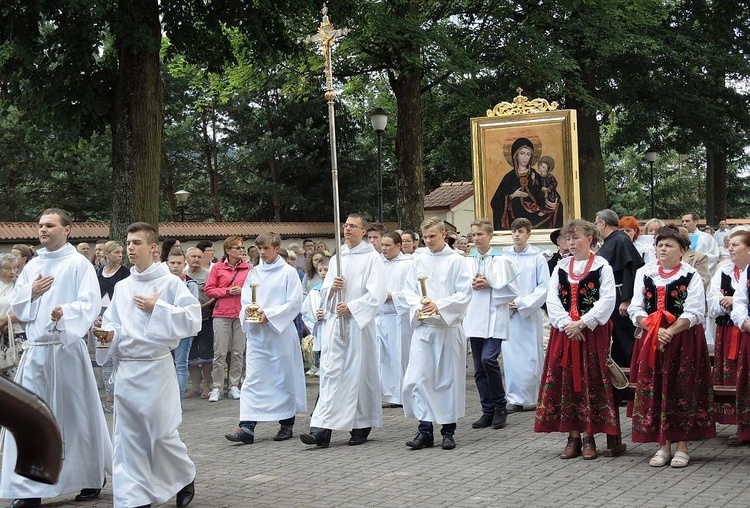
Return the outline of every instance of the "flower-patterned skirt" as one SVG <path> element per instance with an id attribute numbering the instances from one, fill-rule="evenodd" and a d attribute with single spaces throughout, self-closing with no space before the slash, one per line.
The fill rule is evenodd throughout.
<path id="1" fill-rule="evenodd" d="M 743 332 L 738 335 L 737 356 L 734 360 L 729 358 L 731 347 L 731 335 L 733 326 L 726 326 L 718 325 L 716 333 L 714 366 L 713 371 L 713 382 L 715 386 L 736 386 L 737 396 L 736 405 L 727 403 L 715 405 L 716 421 L 720 423 L 737 425 L 738 438 L 742 441 L 750 441 L 750 334 Z"/>
<path id="2" fill-rule="evenodd" d="M 663 352 L 657 350 L 654 369 L 648 366 L 646 352 L 633 359 L 630 379 L 637 384 L 632 413 L 632 441 L 637 442 L 657 442 L 662 445 L 667 441 L 684 441 L 711 438 L 716 436 L 709 356 L 703 326 L 699 324 L 674 336 Z M 639 338 L 634 351 L 641 352 L 644 338 Z"/>
<path id="3" fill-rule="evenodd" d="M 714 362 L 712 373 L 713 386 L 735 386 L 737 382 L 737 376 L 739 353 L 735 359 L 731 359 L 730 355 L 733 330 L 737 330 L 734 325 L 717 325 L 715 337 Z M 736 407 L 734 404 L 724 403 L 715 405 L 715 418 L 717 423 L 728 424 L 736 424 Z M 737 334 L 740 344 L 748 340 L 748 333 Z"/>
<path id="4" fill-rule="evenodd" d="M 565 345 L 570 340 L 563 331 L 552 328 L 542 376 L 534 427 L 535 432 L 561 432 L 578 431 L 590 434 L 601 433 L 616 434 L 620 432 L 617 410 L 614 400 L 609 370 L 606 364 L 612 332 L 612 324 L 610 320 L 606 325 L 597 327 L 592 331 L 586 328 L 583 332 L 585 339 L 580 343 L 580 358 L 582 389 L 579 393 L 574 390 L 573 362 L 568 366 L 561 366 Z"/>

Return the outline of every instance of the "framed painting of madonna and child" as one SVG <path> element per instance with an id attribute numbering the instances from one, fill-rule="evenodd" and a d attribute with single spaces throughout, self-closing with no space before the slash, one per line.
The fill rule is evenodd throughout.
<path id="1" fill-rule="evenodd" d="M 524 217 L 531 222 L 534 234 L 548 234 L 571 219 L 580 217 L 580 204 L 576 115 L 575 110 L 556 110 L 556 103 L 549 103 L 543 99 L 526 100 L 519 92 L 513 103 L 500 103 L 484 117 L 471 119 L 473 171 L 475 195 L 475 212 L 477 217 L 487 217 L 493 220 L 495 231 L 509 231 L 513 220 Z"/>

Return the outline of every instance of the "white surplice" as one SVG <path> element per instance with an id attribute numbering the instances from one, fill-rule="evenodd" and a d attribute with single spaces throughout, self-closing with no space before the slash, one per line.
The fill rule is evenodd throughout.
<path id="1" fill-rule="evenodd" d="M 510 313 L 510 340 L 503 344 L 503 363 L 506 382 L 506 400 L 511 404 L 528 408 L 536 405 L 539 392 L 541 376 L 544 363 L 543 334 L 543 314 L 542 307 L 546 301 L 549 276 L 548 264 L 540 250 L 536 246 L 528 245 L 520 252 L 516 252 L 513 246 L 504 248 L 505 256 L 514 263 L 520 274 L 518 279 L 519 293 L 514 302 L 518 310 Z"/>
<path id="2" fill-rule="evenodd" d="M 371 244 L 362 242 L 351 250 L 346 244 L 340 247 L 342 271 L 345 281 L 341 300 L 347 304 L 351 314 L 344 318 L 346 335 L 342 341 L 335 311 L 338 296 L 329 299 L 328 295 L 334 280 L 338 275 L 336 255 L 330 260 L 328 272 L 320 293 L 327 311 L 321 330 L 322 344 L 321 348 L 319 397 L 311 421 L 312 427 L 336 430 L 349 430 L 371 427 L 382 428 L 382 404 L 377 356 L 376 330 L 375 319 L 378 310 L 388 295 L 382 257 Z"/>
<path id="3" fill-rule="evenodd" d="M 30 260 L 18 278 L 12 298 L 11 309 L 26 331 L 28 349 L 24 352 L 14 380 L 40 397 L 49 405 L 61 430 L 64 461 L 57 485 L 47 485 L 29 480 L 14 473 L 17 451 L 15 440 L 10 433 L 5 433 L 0 478 L 0 498 L 49 498 L 84 489 L 100 487 L 105 479 L 104 471 L 111 472 L 112 447 L 86 343 L 82 340 L 98 315 L 101 307 L 100 290 L 93 266 L 68 243 L 56 251 L 38 250 L 38 256 Z M 39 275 L 55 277 L 50 289 L 39 297 L 31 299 L 31 284 Z M 52 332 L 51 312 L 59 304 L 63 310 L 63 317 L 57 324 L 59 332 Z"/>
<path id="4" fill-rule="evenodd" d="M 414 319 L 413 323 L 416 327 L 412 336 L 409 362 L 404 379 L 403 402 L 405 416 L 438 424 L 454 423 L 465 414 L 466 352 L 466 336 L 462 327 L 462 321 L 471 300 L 471 284 L 472 274 L 466 259 L 445 245 L 444 249 L 438 253 L 422 250 L 414 255 L 416 277 L 426 276 L 427 295 L 438 307 L 440 315 L 420 321 Z M 418 280 L 414 278 L 407 282 L 405 290 L 421 296 Z M 417 304 L 412 310 L 412 316 L 416 316 L 416 310 L 422 306 Z"/>
<path id="5" fill-rule="evenodd" d="M 180 278 L 170 273 L 165 263 L 152 265 L 140 273 L 133 266 L 131 276 L 116 285 L 112 301 L 104 314 L 102 328 L 115 331 L 115 336 L 109 349 L 97 349 L 97 362 L 102 364 L 111 358 L 115 361 L 114 387 L 114 460 L 113 491 L 115 508 L 129 508 L 135 506 L 164 503 L 195 478 L 195 467 L 177 430 L 182 420 L 182 411 L 175 369 L 170 351 L 175 348 L 183 337 L 195 336 L 201 328 L 202 321 L 200 305 Z M 158 299 L 151 313 L 138 309 L 133 302 L 135 296 L 152 297 L 158 290 Z"/>
<path id="6" fill-rule="evenodd" d="M 384 259 L 384 264 L 388 291 L 391 295 L 391 300 L 385 302 L 379 310 L 376 318 L 382 399 L 383 403 L 402 404 L 402 397 L 403 377 L 408 364 L 411 335 L 411 309 L 418 304 L 418 296 L 414 293 L 409 291 L 403 292 L 405 281 L 414 279 L 413 264 L 412 258 L 400 252 L 397 257 L 390 260 Z"/>
<path id="7" fill-rule="evenodd" d="M 467 309 L 463 327 L 467 337 L 490 338 L 505 340 L 509 338 L 509 310 L 508 305 L 518 295 L 519 289 L 516 281 L 519 274 L 512 262 L 498 249 L 492 248 L 487 253 L 481 254 L 476 250 L 472 251 L 466 258 L 469 265 L 472 277 L 480 274 L 484 276 L 490 286 L 490 290 L 472 290 L 471 304 Z"/>
<path id="8" fill-rule="evenodd" d="M 241 299 L 242 307 L 239 317 L 247 337 L 246 352 L 246 377 L 242 385 L 240 401 L 240 421 L 274 421 L 290 418 L 299 412 L 307 412 L 306 386 L 299 339 L 294 320 L 301 310 L 303 290 L 296 269 L 292 268 L 280 255 L 271 265 L 263 261 L 250 272 L 242 288 Z M 252 284 L 258 284 L 256 291 L 257 304 L 268 320 L 268 324 L 248 323 L 245 318 L 247 308 L 252 302 Z"/>

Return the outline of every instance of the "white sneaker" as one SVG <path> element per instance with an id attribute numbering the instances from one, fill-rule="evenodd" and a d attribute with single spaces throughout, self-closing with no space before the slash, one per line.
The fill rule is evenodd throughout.
<path id="1" fill-rule="evenodd" d="M 217 402 L 221 397 L 221 391 L 219 388 L 215 388 L 211 390 L 208 400 L 210 402 Z"/>
<path id="2" fill-rule="evenodd" d="M 313 366 L 306 372 L 306 375 L 311 376 L 315 376 L 318 371 L 318 369 L 317 368 Z"/>
<path id="3" fill-rule="evenodd" d="M 240 390 L 236 387 L 231 387 L 228 393 L 227 398 L 235 400 L 239 400 L 241 395 Z"/>

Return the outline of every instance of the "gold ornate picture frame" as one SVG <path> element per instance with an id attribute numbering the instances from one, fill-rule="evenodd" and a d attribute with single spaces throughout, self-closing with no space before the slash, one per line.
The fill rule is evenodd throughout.
<path id="1" fill-rule="evenodd" d="M 509 241 L 510 225 L 515 218 L 524 217 L 532 221 L 532 236 L 539 240 L 543 237 L 549 242 L 549 233 L 558 228 L 571 219 L 580 217 L 580 202 L 576 110 L 557 110 L 557 104 L 541 99 L 528 100 L 519 91 L 513 103 L 499 103 L 483 117 L 471 119 L 472 154 L 476 217 L 487 217 L 493 220 L 496 237 L 500 237 L 501 243 Z"/>

